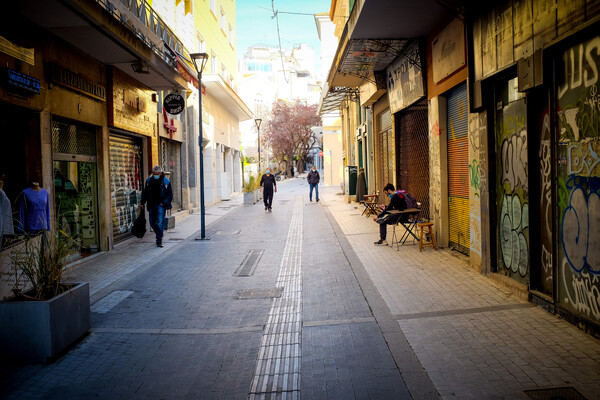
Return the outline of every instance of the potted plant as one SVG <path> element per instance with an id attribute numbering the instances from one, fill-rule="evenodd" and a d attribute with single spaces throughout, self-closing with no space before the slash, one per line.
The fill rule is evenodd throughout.
<path id="1" fill-rule="evenodd" d="M 31 362 L 48 362 L 54 359 L 63 351 L 87 333 L 91 327 L 91 315 L 88 283 L 71 283 L 63 282 L 63 275 L 68 259 L 72 252 L 74 241 L 63 232 L 42 231 L 38 236 L 25 235 L 22 244 L 12 251 L 11 258 L 15 279 L 13 290 L 14 296 L 0 302 L 0 357 L 11 358 Z"/>
<path id="2" fill-rule="evenodd" d="M 244 194 L 244 204 L 246 205 L 255 204 L 256 202 L 256 197 L 255 193 L 256 187 L 256 178 L 252 175 L 250 175 L 248 181 L 249 182 L 244 183 L 242 190 Z"/>

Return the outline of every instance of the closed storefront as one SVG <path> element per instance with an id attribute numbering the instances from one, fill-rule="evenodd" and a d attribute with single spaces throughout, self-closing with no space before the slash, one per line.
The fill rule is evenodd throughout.
<path id="1" fill-rule="evenodd" d="M 181 203 L 181 143 L 176 142 L 165 139 L 161 139 L 160 150 L 160 163 L 171 182 L 173 193 L 173 198 L 172 205 L 174 210 L 181 209 Z"/>
<path id="2" fill-rule="evenodd" d="M 518 92 L 518 79 L 500 80 L 496 85 L 496 119 L 495 123 L 496 149 L 496 197 L 497 231 L 496 239 L 498 266 L 498 272 L 511 277 L 517 281 L 526 284 L 529 280 L 529 189 L 528 164 L 527 109 L 525 95 Z"/>
<path id="3" fill-rule="evenodd" d="M 111 189 L 110 193 L 112 208 L 113 234 L 115 242 L 125 239 L 130 237 L 130 231 L 134 221 L 137 216 L 137 208 L 141 200 L 141 196 L 143 185 L 144 174 L 142 172 L 142 140 L 137 138 L 118 135 L 110 135 L 110 165 Z"/>
<path id="4" fill-rule="evenodd" d="M 406 191 L 414 196 L 417 202 L 421 203 L 421 218 L 429 219 L 429 147 L 427 102 L 421 101 L 395 115 L 396 136 L 397 180 L 395 184 L 398 188 Z"/>
<path id="5" fill-rule="evenodd" d="M 557 145 L 555 152 L 558 159 L 555 211 L 556 240 L 557 250 L 558 301 L 561 307 L 600 326 L 600 218 L 600 97 L 598 93 L 600 64 L 598 52 L 600 37 L 597 24 L 592 35 L 588 35 L 562 49 L 555 57 L 555 68 L 562 73 L 556 79 L 555 97 L 558 110 Z M 545 176 L 552 176 L 549 172 L 543 171 Z"/>
<path id="6" fill-rule="evenodd" d="M 469 253 L 470 240 L 469 197 L 468 118 L 467 85 L 464 83 L 447 93 L 447 119 L 446 123 L 448 164 L 448 213 L 449 245 L 466 254 Z"/>
<path id="7" fill-rule="evenodd" d="M 52 124 L 53 170 L 55 198 L 56 218 L 59 228 L 74 240 L 74 251 L 83 254 L 99 251 L 98 191 L 97 179 L 96 136 L 97 127 L 65 120 L 53 119 Z"/>

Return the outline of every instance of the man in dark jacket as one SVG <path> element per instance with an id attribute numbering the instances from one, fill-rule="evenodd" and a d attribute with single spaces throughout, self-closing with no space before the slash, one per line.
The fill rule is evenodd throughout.
<path id="1" fill-rule="evenodd" d="M 263 191 L 263 200 L 265 207 L 265 211 L 272 212 L 272 204 L 273 196 L 274 192 L 277 192 L 276 179 L 271 173 L 269 167 L 266 171 L 266 174 L 262 175 L 260 183 L 260 186 Z"/>
<path id="2" fill-rule="evenodd" d="M 390 199 L 388 206 L 384 207 L 381 213 L 373 219 L 376 221 L 380 218 L 382 218 L 392 210 L 397 210 L 401 211 L 406 209 L 406 201 L 404 197 L 401 193 L 395 191 L 394 187 L 390 182 L 384 187 L 383 191 Z M 380 224 L 380 241 L 373 242 L 377 245 L 386 244 L 387 226 L 389 224 L 395 224 L 402 218 L 408 219 L 408 215 L 401 215 L 400 217 L 390 216 L 386 222 Z"/>
<path id="3" fill-rule="evenodd" d="M 150 226 L 156 234 L 156 245 L 163 248 L 162 241 L 166 210 L 171 209 L 171 205 L 173 194 L 171 184 L 168 178 L 166 178 L 160 166 L 154 166 L 152 176 L 147 179 L 142 195 L 140 207 L 143 207 L 147 202 L 148 208 Z"/>
<path id="4" fill-rule="evenodd" d="M 308 174 L 307 176 L 307 180 L 310 186 L 309 200 L 312 202 L 312 197 L 313 189 L 317 190 L 316 191 L 316 202 L 319 202 L 319 199 L 318 184 L 320 181 L 320 176 L 318 172 L 316 171 L 316 167 L 312 166 L 311 170 Z"/>

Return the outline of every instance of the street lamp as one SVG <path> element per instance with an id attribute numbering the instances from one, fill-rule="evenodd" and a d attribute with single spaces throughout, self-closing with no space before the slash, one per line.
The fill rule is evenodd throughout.
<path id="1" fill-rule="evenodd" d="M 203 52 L 204 53 L 191 53 L 190 56 L 192 58 L 198 77 L 199 91 L 198 95 L 199 99 L 199 137 L 200 157 L 199 161 L 200 165 L 200 189 L 201 223 L 201 236 L 198 240 L 207 240 L 205 230 L 205 212 L 204 189 L 204 175 L 203 152 L 204 147 L 203 142 L 203 130 L 202 107 L 202 85 L 201 80 L 203 71 L 209 58 L 208 54 Z"/>
<path id="2" fill-rule="evenodd" d="M 254 119 L 257 130 L 258 142 L 258 173 L 260 176 L 261 172 L 261 161 L 260 142 L 260 127 L 262 120 L 263 119 L 258 118 Z"/>

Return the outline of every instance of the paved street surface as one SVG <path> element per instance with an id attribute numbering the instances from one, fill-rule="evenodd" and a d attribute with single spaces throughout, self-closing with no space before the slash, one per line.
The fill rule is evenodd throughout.
<path id="1" fill-rule="evenodd" d="M 397 248 L 372 245 L 378 238 L 378 225 L 361 215 L 362 209 L 344 202 L 338 188 L 321 188 L 321 203 L 308 203 L 308 185 L 302 177 L 279 183 L 272 213 L 266 213 L 261 205 L 243 206 L 240 197 L 207 208 L 207 241 L 194 240 L 199 236 L 200 215 L 191 214 L 165 235 L 165 248 L 155 247 L 152 233 L 117 245 L 115 249 L 69 268 L 70 280 L 90 282 L 93 317 L 91 333 L 53 364 L 41 366 L 5 366 L 0 369 L 0 398 L 13 399 L 502 399 L 529 399 L 524 390 L 573 387 L 589 400 L 600 398 L 600 342 L 555 316 L 517 298 L 467 266 L 465 259 L 445 250 L 424 249 L 421 254 L 414 243 Z"/>

